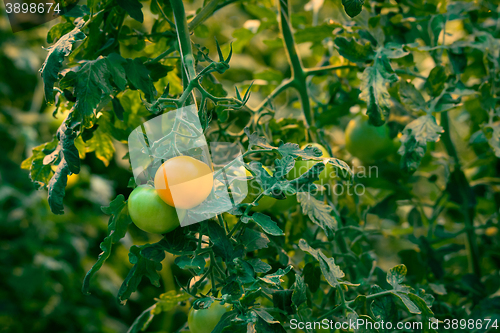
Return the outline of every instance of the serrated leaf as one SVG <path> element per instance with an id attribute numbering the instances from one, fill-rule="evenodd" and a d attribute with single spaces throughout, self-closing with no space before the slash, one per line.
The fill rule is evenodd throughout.
<path id="1" fill-rule="evenodd" d="M 401 140 L 402 144 L 398 151 L 399 154 L 403 156 L 401 162 L 402 168 L 411 173 L 417 169 L 426 151 L 428 142 L 436 142 L 440 139 L 440 134 L 444 132 L 443 128 L 436 123 L 436 119 L 431 115 L 425 115 L 414 120 L 405 126 Z"/>
<path id="2" fill-rule="evenodd" d="M 261 308 L 255 308 L 253 311 L 263 320 L 267 323 L 270 324 L 279 324 L 279 321 L 275 320 L 272 315 L 268 313 L 268 312 Z"/>
<path id="3" fill-rule="evenodd" d="M 333 208 L 314 198 L 310 193 L 298 192 L 297 195 L 297 200 L 301 205 L 303 214 L 306 214 L 310 218 L 312 222 L 316 224 L 323 229 L 326 234 L 329 235 L 335 231 L 337 227 L 337 222 L 334 217 L 329 214 Z"/>
<path id="4" fill-rule="evenodd" d="M 356 333 L 379 333 L 379 331 L 373 327 L 381 326 L 383 325 L 377 325 L 374 320 L 370 317 L 365 315 L 359 315 L 355 312 L 349 312 L 347 315 L 347 319 L 349 323 L 353 323 L 358 322 L 358 320 L 362 321 L 366 324 L 359 325 L 355 325 L 353 328 L 353 332 Z"/>
<path id="5" fill-rule="evenodd" d="M 248 148 L 250 149 L 256 146 L 266 149 L 277 149 L 277 148 L 269 144 L 267 140 L 263 137 L 261 137 L 255 132 L 251 134 L 248 128 L 245 128 L 244 131 L 247 136 L 248 136 L 249 140 L 249 144 Z"/>
<path id="6" fill-rule="evenodd" d="M 58 81 L 58 77 L 64 58 L 70 54 L 72 50 L 72 46 L 75 42 L 80 41 L 86 38 L 86 35 L 79 30 L 85 22 L 81 19 L 74 29 L 60 38 L 57 43 L 47 49 L 49 53 L 48 53 L 47 57 L 40 70 L 44 83 L 45 98 L 51 104 L 54 100 L 53 89 L 54 83 Z"/>
<path id="7" fill-rule="evenodd" d="M 104 131 L 99 127 L 93 134 L 92 138 L 87 142 L 87 152 L 95 152 L 97 158 L 103 162 L 105 166 L 108 166 L 110 162 L 114 155 L 115 150 L 113 142 L 112 137 L 109 133 Z"/>
<path id="8" fill-rule="evenodd" d="M 396 59 L 401 58 L 409 54 L 410 54 L 410 52 L 403 49 L 403 45 L 402 44 L 389 42 L 385 44 L 383 48 L 380 50 L 381 54 L 382 55 L 389 59 Z"/>
<path id="9" fill-rule="evenodd" d="M 311 146 L 307 146 L 301 150 L 299 145 L 294 143 L 287 143 L 281 144 L 278 148 L 278 152 L 284 157 L 291 156 L 295 158 L 300 157 L 304 159 L 321 159 L 322 153 L 315 147 Z"/>
<path id="10" fill-rule="evenodd" d="M 413 303 L 417 305 L 423 315 L 427 317 L 434 316 L 433 312 L 430 308 L 426 301 L 419 296 L 415 294 L 411 293 L 408 293 L 408 296 Z"/>
<path id="11" fill-rule="evenodd" d="M 407 269 L 405 265 L 401 264 L 394 267 L 389 270 L 387 274 L 387 282 L 396 290 L 400 290 L 401 288 L 401 284 L 404 280 L 405 278 L 407 273 Z"/>
<path id="12" fill-rule="evenodd" d="M 275 171 L 274 176 L 279 179 L 285 179 L 286 175 L 292 170 L 295 164 L 295 160 L 292 156 L 288 155 L 288 156 L 284 157 L 281 159 L 276 159 L 275 162 L 276 167 Z"/>
<path id="13" fill-rule="evenodd" d="M 207 224 L 210 239 L 214 244 L 213 249 L 215 254 L 221 257 L 225 262 L 229 262 L 233 260 L 234 251 L 233 247 L 226 234 L 223 228 L 218 224 L 214 221 L 209 220 Z"/>
<path id="14" fill-rule="evenodd" d="M 132 293 L 136 291 L 143 277 L 147 277 L 154 286 L 159 287 L 160 276 L 158 272 L 162 270 L 162 264 L 144 257 L 140 253 L 143 248 L 150 246 L 150 244 L 139 246 L 134 245 L 130 249 L 129 256 L 129 260 L 133 265 L 127 276 L 123 282 L 118 292 L 118 299 L 123 305 L 129 299 Z"/>
<path id="15" fill-rule="evenodd" d="M 83 282 L 82 291 L 85 294 L 89 294 L 89 290 L 90 280 L 95 273 L 100 269 L 111 253 L 112 245 L 116 243 L 125 236 L 129 224 L 132 222 L 128 213 L 127 205 L 124 196 L 120 194 L 106 207 L 101 208 L 105 214 L 112 215 L 109 220 L 108 225 L 108 235 L 100 245 L 101 250 L 103 251 L 99 256 L 97 261 L 86 275 Z"/>
<path id="16" fill-rule="evenodd" d="M 74 144 L 76 135 L 71 128 L 69 128 L 63 123 L 59 129 L 57 135 L 60 141 L 56 150 L 60 160 L 57 169 L 48 184 L 48 200 L 51 211 L 55 214 L 63 214 L 63 199 L 65 195 L 65 188 L 67 184 L 67 178 L 71 173 L 76 174 L 80 172 L 80 162 L 79 153 Z M 46 162 L 44 157 L 44 165 L 52 162 Z"/>
<path id="17" fill-rule="evenodd" d="M 272 268 L 270 265 L 258 258 L 253 258 L 255 259 L 250 259 L 246 261 L 253 267 L 253 268 L 256 273 L 266 273 L 272 269 Z"/>
<path id="18" fill-rule="evenodd" d="M 386 58 L 383 57 L 372 66 L 366 68 L 361 74 L 357 73 L 361 82 L 360 88 L 361 92 L 359 98 L 367 103 L 367 114 L 370 120 L 370 123 L 376 126 L 380 126 L 385 123 L 389 114 L 390 106 L 390 95 L 387 89 L 387 84 L 389 83 L 396 82 L 398 78 L 392 71 L 392 69 Z"/>
<path id="19" fill-rule="evenodd" d="M 407 310 L 411 313 L 415 314 L 419 314 L 422 312 L 421 311 L 417 305 L 413 302 L 411 300 L 406 293 L 404 293 L 395 291 L 391 293 L 393 295 L 400 299 Z"/>
<path id="20" fill-rule="evenodd" d="M 426 104 L 424 99 L 421 93 L 417 90 L 413 84 L 402 80 L 399 86 L 399 94 L 401 101 L 405 107 L 414 112 L 418 112 L 426 109 Z"/>
<path id="21" fill-rule="evenodd" d="M 339 54 L 350 61 L 357 63 L 364 63 L 374 58 L 375 54 L 371 46 L 368 42 L 363 45 L 359 43 L 353 38 L 348 39 L 344 37 L 337 37 L 334 41 L 338 48 Z"/>
<path id="22" fill-rule="evenodd" d="M 157 93 L 156 89 L 150 76 L 150 72 L 138 57 L 134 59 L 127 59 L 123 66 L 128 80 L 131 85 L 131 88 L 140 90 L 145 93 L 146 101 L 151 102 Z"/>
<path id="23" fill-rule="evenodd" d="M 299 306 L 307 301 L 306 285 L 302 276 L 296 273 L 295 277 L 295 281 L 293 287 L 292 300 L 292 302 L 298 310 Z"/>
<path id="24" fill-rule="evenodd" d="M 144 18 L 141 8 L 142 10 L 142 4 L 137 0 L 121 0 L 116 2 L 121 7 L 134 19 L 142 23 L 143 23 Z"/>
<path id="25" fill-rule="evenodd" d="M 258 182 L 262 189 L 266 190 L 273 187 L 277 182 L 277 180 L 270 175 L 263 167 L 263 165 L 259 162 L 252 162 L 248 165 L 247 169 L 255 176 L 255 180 Z"/>
<path id="26" fill-rule="evenodd" d="M 254 230 L 247 228 L 243 234 L 240 239 L 241 242 L 244 246 L 246 251 L 249 252 L 261 249 L 263 248 L 267 248 L 270 241 L 268 237 L 264 234 Z"/>
<path id="27" fill-rule="evenodd" d="M 233 260 L 236 279 L 240 284 L 250 283 L 255 281 L 255 273 L 253 268 L 249 263 L 245 261 L 240 258 L 236 258 Z"/>
<path id="28" fill-rule="evenodd" d="M 362 11 L 362 7 L 364 3 L 364 0 L 342 0 L 342 4 L 344 7 L 345 12 L 352 18 L 356 16 Z"/>
<path id="29" fill-rule="evenodd" d="M 198 256 L 190 257 L 186 255 L 182 255 L 184 256 L 177 257 L 175 260 L 175 264 L 179 266 L 182 269 L 190 269 L 194 270 L 195 273 L 199 275 L 203 272 L 205 265 L 205 260 L 202 256 Z"/>
<path id="30" fill-rule="evenodd" d="M 51 43 L 55 42 L 64 35 L 72 31 L 75 27 L 72 22 L 61 22 L 51 27 L 47 34 L 47 43 Z"/>
<path id="31" fill-rule="evenodd" d="M 278 286 L 283 282 L 284 282 L 281 278 L 288 273 L 292 268 L 291 264 L 284 269 L 279 268 L 275 273 L 269 274 L 259 278 L 262 281 L 268 284 Z"/>
<path id="32" fill-rule="evenodd" d="M 425 87 L 431 96 L 437 96 L 443 91 L 447 77 L 446 72 L 444 66 L 439 65 L 433 68 L 430 73 L 425 84 Z"/>
<path id="33" fill-rule="evenodd" d="M 268 216 L 264 214 L 260 213 L 255 213 L 250 217 L 250 221 L 251 220 L 258 224 L 262 229 L 262 230 L 268 234 L 275 236 L 280 236 L 284 235 L 284 232 L 278 227 L 276 222 L 274 221 Z"/>
<path id="34" fill-rule="evenodd" d="M 320 251 L 322 250 L 317 250 L 309 246 L 304 239 L 300 239 L 299 244 L 299 248 L 304 251 L 310 254 L 319 262 L 321 271 L 322 271 L 323 275 L 327 281 L 332 287 L 336 287 L 339 283 L 339 279 L 343 278 L 345 275 L 338 265 L 336 265 L 333 258 L 329 258 Z"/>

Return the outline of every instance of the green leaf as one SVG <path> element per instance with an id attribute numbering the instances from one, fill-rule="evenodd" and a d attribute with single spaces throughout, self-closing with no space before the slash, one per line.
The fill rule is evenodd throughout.
<path id="1" fill-rule="evenodd" d="M 210 239 L 214 244 L 213 249 L 215 254 L 221 257 L 226 263 L 233 261 L 234 252 L 233 247 L 224 230 L 219 224 L 214 221 L 210 220 L 207 224 Z"/>
<path id="2" fill-rule="evenodd" d="M 130 248 L 129 257 L 129 261 L 134 265 L 129 272 L 118 292 L 118 299 L 123 305 L 129 299 L 132 293 L 136 291 L 144 276 L 148 277 L 151 283 L 156 287 L 160 287 L 160 276 L 157 272 L 162 270 L 162 264 L 146 258 L 141 255 L 141 250 L 151 245 L 147 244 L 142 246 L 137 246 L 135 245 Z"/>
<path id="3" fill-rule="evenodd" d="M 305 148 L 301 150 L 299 145 L 294 143 L 286 143 L 281 145 L 277 148 L 282 157 L 291 156 L 295 158 L 300 157 L 304 159 L 318 159 L 322 160 L 322 154 L 319 150 L 314 147 L 310 146 L 305 147 Z"/>
<path id="4" fill-rule="evenodd" d="M 255 179 L 264 190 L 266 190 L 272 188 L 277 182 L 277 180 L 273 177 L 264 169 L 262 164 L 259 162 L 252 162 L 248 165 L 247 169 L 255 176 Z"/>
<path id="5" fill-rule="evenodd" d="M 370 307 L 375 318 L 378 322 L 382 321 L 389 322 L 396 322 L 398 313 L 397 307 L 392 296 L 388 294 L 387 296 L 379 297 L 373 300 Z M 370 294 L 374 294 L 384 291 L 376 285 L 373 285 L 370 291 Z"/>
<path id="6" fill-rule="evenodd" d="M 434 315 L 433 311 L 432 311 L 427 303 L 424 299 L 417 295 L 412 293 L 408 293 L 408 296 L 413 303 L 416 304 L 421 311 L 422 315 L 426 316 L 428 318 Z"/>
<path id="7" fill-rule="evenodd" d="M 321 279 L 321 268 L 314 264 L 314 262 L 310 262 L 305 265 L 303 270 L 302 275 L 304 278 L 304 280 L 308 287 L 313 293 L 316 292 L 320 285 Z"/>
<path id="8" fill-rule="evenodd" d="M 303 29 L 296 31 L 294 35 L 296 43 L 301 43 L 308 42 L 319 43 L 325 39 L 329 37 L 333 37 L 333 30 L 342 26 L 338 23 L 330 24 L 325 23 L 320 25 L 314 26 L 308 26 Z"/>
<path id="9" fill-rule="evenodd" d="M 386 85 L 397 81 L 397 76 L 393 73 L 388 60 L 384 57 L 383 57 L 372 66 L 365 69 L 362 74 L 358 74 L 361 83 L 360 88 L 361 92 L 359 98 L 367 103 L 367 113 L 370 119 L 370 123 L 376 126 L 380 126 L 384 124 L 388 118 L 390 107 L 390 95 L 387 89 Z"/>
<path id="10" fill-rule="evenodd" d="M 54 102 L 54 98 L 53 91 L 54 83 L 58 81 L 58 75 L 61 68 L 64 57 L 68 56 L 71 52 L 73 44 L 86 38 L 86 35 L 79 29 L 86 23 L 82 20 L 79 20 L 75 28 L 60 38 L 57 43 L 47 49 L 49 53 L 48 53 L 47 57 L 40 70 L 44 83 L 45 99 L 50 103 Z"/>
<path id="11" fill-rule="evenodd" d="M 256 273 L 266 273 L 272 269 L 272 268 L 270 265 L 258 258 L 253 258 L 255 259 L 250 259 L 246 261 L 253 267 L 253 268 Z"/>
<path id="12" fill-rule="evenodd" d="M 417 90 L 413 84 L 402 79 L 399 85 L 399 94 L 401 101 L 405 107 L 409 110 L 414 112 L 418 112 L 426 109 L 426 104 L 424 99 L 422 95 L 419 90 Z"/>
<path id="13" fill-rule="evenodd" d="M 387 274 L 387 282 L 396 290 L 401 290 L 402 287 L 401 284 L 404 280 L 407 273 L 407 269 L 405 265 L 401 264 L 394 267 L 389 270 Z"/>
<path id="14" fill-rule="evenodd" d="M 115 150 L 111 135 L 107 132 L 98 127 L 93 134 L 92 138 L 87 142 L 87 152 L 95 152 L 97 158 L 103 162 L 107 167 L 114 155 Z"/>
<path id="15" fill-rule="evenodd" d="M 391 293 L 393 295 L 400 299 L 405 307 L 410 313 L 417 314 L 421 314 L 421 311 L 417 305 L 410 299 L 406 293 L 404 293 L 395 291 Z"/>
<path id="16" fill-rule="evenodd" d="M 298 192 L 297 195 L 297 200 L 301 205 L 303 214 L 306 214 L 311 220 L 314 223 L 321 227 L 327 235 L 331 235 L 335 231 L 337 227 L 337 222 L 334 217 L 330 215 L 331 210 L 332 212 L 332 207 L 314 198 L 310 193 Z"/>
<path id="17" fill-rule="evenodd" d="M 366 315 L 359 315 L 355 312 L 349 312 L 347 315 L 347 319 L 349 323 L 354 322 L 352 323 L 359 321 L 357 320 L 361 320 L 367 323 L 358 326 L 356 325 L 353 329 L 354 333 L 379 333 L 378 329 L 373 328 L 378 326 L 372 318 Z M 379 325 L 382 326 L 384 325 Z"/>
<path id="18" fill-rule="evenodd" d="M 426 151 L 428 142 L 437 142 L 444 130 L 441 126 L 437 125 L 435 118 L 431 115 L 425 115 L 414 120 L 405 126 L 401 140 L 402 144 L 398 151 L 399 154 L 403 156 L 401 163 L 402 168 L 412 173 L 417 169 Z"/>
<path id="19" fill-rule="evenodd" d="M 445 67 L 440 65 L 433 68 L 430 73 L 425 84 L 425 87 L 431 96 L 439 96 L 444 89 L 447 78 Z"/>
<path id="20" fill-rule="evenodd" d="M 240 238 L 241 242 L 244 246 L 246 251 L 249 252 L 257 250 L 264 248 L 267 248 L 270 241 L 268 237 L 264 234 L 254 230 L 247 228 L 244 233 Z"/>
<path id="21" fill-rule="evenodd" d="M 205 265 L 206 264 L 205 259 L 201 256 L 196 256 L 192 257 L 185 255 L 178 257 L 175 260 L 175 264 L 179 266 L 182 269 L 190 269 L 194 270 L 196 274 L 200 275 L 204 271 Z"/>
<path id="22" fill-rule="evenodd" d="M 500 122 L 496 122 L 494 123 L 490 123 L 484 126 L 483 128 L 483 132 L 484 132 L 489 144 L 493 150 L 495 155 L 499 158 L 500 158 Z"/>
<path id="23" fill-rule="evenodd" d="M 109 257 L 111 253 L 112 245 L 116 243 L 125 236 L 129 224 L 132 222 L 128 213 L 127 205 L 123 195 L 119 194 L 108 206 L 102 208 L 102 210 L 105 214 L 112 215 L 109 220 L 108 225 L 108 236 L 104 238 L 103 242 L 100 245 L 101 250 L 103 251 L 99 256 L 97 261 L 86 275 L 83 282 L 82 291 L 85 294 L 89 294 L 89 290 L 90 280 L 94 274 L 98 271 Z"/>
<path id="24" fill-rule="evenodd" d="M 357 42 L 354 38 L 348 39 L 344 37 L 337 37 L 334 41 L 338 48 L 338 51 L 340 55 L 349 60 L 356 63 L 364 63 L 374 58 L 375 54 L 371 46 L 368 42 L 363 45 Z"/>
<path id="25" fill-rule="evenodd" d="M 67 177 L 72 173 L 76 174 L 80 172 L 80 162 L 79 153 L 74 143 L 76 136 L 72 129 L 67 127 L 64 122 L 59 129 L 57 135 L 60 141 L 57 148 L 51 155 L 47 155 L 43 160 L 44 164 L 49 164 L 56 158 L 55 155 L 59 155 L 59 163 L 57 169 L 48 184 L 48 200 L 51 211 L 55 214 L 64 214 L 63 199 L 65 195 L 65 188 L 67 184 Z"/>
<path id="26" fill-rule="evenodd" d="M 101 108 L 106 104 L 109 97 L 113 92 L 113 87 L 111 81 L 112 77 L 110 69 L 113 65 L 107 59 L 101 57 L 96 60 L 86 62 L 77 73 L 78 74 L 74 91 L 77 100 L 74 106 L 75 118 L 82 123 L 84 127 L 89 128 L 93 126 L 97 112 Z"/>
<path id="27" fill-rule="evenodd" d="M 249 144 L 248 148 L 250 149 L 254 147 L 255 146 L 257 146 L 264 149 L 277 149 L 277 148 L 269 144 L 267 140 L 263 137 L 261 137 L 255 132 L 251 134 L 250 135 L 250 130 L 247 128 L 245 128 L 244 131 L 247 136 L 248 136 L 249 140 Z"/>
<path id="28" fill-rule="evenodd" d="M 242 218 L 242 221 L 246 223 L 249 221 L 253 221 L 259 225 L 262 229 L 262 230 L 268 234 L 275 236 L 280 236 L 284 235 L 284 232 L 278 227 L 276 222 L 274 221 L 268 216 L 264 214 L 258 213 L 256 213 L 244 220 Z"/>
<path id="29" fill-rule="evenodd" d="M 396 59 L 404 57 L 409 54 L 410 54 L 410 52 L 403 49 L 403 45 L 398 43 L 389 42 L 384 45 L 384 46 L 380 51 L 381 55 L 382 55 L 389 59 Z"/>
<path id="30" fill-rule="evenodd" d="M 284 269 L 279 268 L 275 273 L 266 275 L 264 277 L 260 277 L 259 279 L 264 282 L 268 284 L 278 286 L 283 282 L 284 282 L 281 278 L 288 273 L 292 268 L 291 264 Z"/>
<path id="31" fill-rule="evenodd" d="M 307 301 L 306 285 L 302 276 L 296 273 L 295 277 L 295 281 L 293 286 L 292 301 L 297 310 L 299 306 Z"/>
<path id="32" fill-rule="evenodd" d="M 149 64 L 145 64 L 145 66 L 148 71 L 152 81 L 155 82 L 167 76 L 167 74 L 175 69 L 175 67 L 173 66 L 164 65 L 157 62 L 158 63 Z"/>
<path id="33" fill-rule="evenodd" d="M 26 169 L 30 171 L 30 177 L 32 182 L 35 183 L 35 189 L 43 188 L 47 186 L 50 180 L 53 173 L 50 164 L 45 164 L 44 161 L 46 157 L 48 152 L 53 152 L 58 145 L 58 141 L 54 139 L 50 142 L 40 145 L 32 149 L 32 155 L 21 163 L 21 168 Z"/>
<path id="34" fill-rule="evenodd" d="M 130 84 L 132 89 L 138 89 L 144 92 L 147 101 L 150 102 L 152 101 L 157 92 L 153 84 L 153 81 L 150 76 L 150 72 L 138 57 L 134 59 L 126 59 L 126 63 L 124 63 L 123 67 L 125 70 L 127 78 Z"/>
<path id="35" fill-rule="evenodd" d="M 342 4 L 344 7 L 346 13 L 352 18 L 356 16 L 362 11 L 362 7 L 364 3 L 364 0 L 342 0 Z"/>
<path id="36" fill-rule="evenodd" d="M 249 263 L 245 261 L 240 258 L 236 258 L 233 260 L 236 279 L 240 284 L 251 283 L 255 281 L 255 273 L 253 268 Z"/>
<path id="37" fill-rule="evenodd" d="M 64 35 L 72 31 L 75 27 L 72 22 L 61 22 L 51 27 L 47 34 L 47 43 L 51 43 L 55 42 Z"/>
<path id="38" fill-rule="evenodd" d="M 157 300 L 156 307 L 154 311 L 153 310 L 154 314 L 158 314 L 161 312 L 166 312 L 171 310 L 175 308 L 179 303 L 184 302 L 190 299 L 191 297 L 190 295 L 182 291 L 178 294 L 176 290 L 172 290 L 165 293 L 161 294 Z"/>
<path id="39" fill-rule="evenodd" d="M 141 8 L 142 10 L 142 4 L 137 0 L 121 0 L 116 3 L 121 7 L 134 19 L 142 23 L 144 19 L 144 17 Z"/>
<path id="40" fill-rule="evenodd" d="M 335 287 L 339 285 L 339 279 L 343 278 L 345 275 L 338 265 L 336 265 L 334 259 L 326 257 L 320 250 L 316 250 L 309 246 L 304 239 L 300 239 L 299 244 L 299 248 L 304 251 L 310 254 L 319 262 L 322 273 L 325 278 L 330 285 L 330 286 Z"/>

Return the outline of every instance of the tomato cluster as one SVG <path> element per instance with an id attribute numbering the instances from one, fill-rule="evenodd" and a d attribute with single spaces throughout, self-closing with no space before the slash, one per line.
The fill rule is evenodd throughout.
<path id="1" fill-rule="evenodd" d="M 213 187 L 213 175 L 210 167 L 206 164 L 189 156 L 178 156 L 164 162 L 158 169 L 155 175 L 154 182 L 154 187 L 146 185 L 137 187 L 131 194 L 128 200 L 128 207 L 130 216 L 135 225 L 145 231 L 152 233 L 164 233 L 169 232 L 178 227 L 186 214 L 186 210 L 197 206 L 205 200 L 211 192 Z"/>

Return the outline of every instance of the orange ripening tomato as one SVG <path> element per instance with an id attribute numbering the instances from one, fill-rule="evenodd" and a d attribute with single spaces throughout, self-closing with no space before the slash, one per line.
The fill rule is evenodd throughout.
<path id="1" fill-rule="evenodd" d="M 182 209 L 189 209 L 197 206 L 205 200 L 211 192 L 214 184 L 213 175 L 212 171 L 208 165 L 190 156 L 177 156 L 166 161 L 160 166 L 155 175 L 154 183 L 156 191 L 161 199 L 170 206 Z"/>

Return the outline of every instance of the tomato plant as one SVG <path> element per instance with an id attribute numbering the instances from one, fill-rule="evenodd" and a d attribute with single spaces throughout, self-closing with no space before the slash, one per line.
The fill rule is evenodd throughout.
<path id="1" fill-rule="evenodd" d="M 303 333 L 317 330 L 304 324 L 325 320 L 341 323 L 360 320 L 376 324 L 405 322 L 422 324 L 424 333 L 447 331 L 428 324 L 451 320 L 499 319 L 499 252 L 500 106 L 498 97 L 500 76 L 498 1 L 293 1 L 258 1 L 104 0 L 83 2 L 57 19 L 44 41 L 33 35 L 36 47 L 21 39 L 24 49 L 40 51 L 40 42 L 46 46 L 39 85 L 26 52 L 13 46 L 14 34 L 1 34 L 2 83 L 0 89 L 2 153 L 0 200 L 6 238 L 2 245 L 6 268 L 0 273 L 7 286 L 5 294 L 16 303 L 0 321 L 16 319 L 17 331 L 39 330 L 84 331 L 164 331 L 177 333 L 201 329 L 186 315 L 188 302 L 197 304 L 196 314 L 206 314 L 226 303 L 230 309 L 200 321 L 210 332 L 290 332 L 296 321 L 303 323 Z M 249 193 L 243 202 L 231 202 L 232 196 L 218 198 L 214 203 L 231 209 L 181 228 L 173 217 L 176 210 L 200 208 L 200 216 L 215 207 L 202 204 L 219 184 L 212 181 L 240 162 L 250 175 Z M 128 137 L 161 115 L 162 136 L 143 138 L 146 160 L 141 177 L 133 177 L 132 149 L 127 151 Z M 187 142 L 203 137 L 209 143 L 220 143 L 239 149 L 241 155 L 214 171 L 199 149 L 185 148 Z M 181 131 L 177 125 L 190 126 L 189 121 L 173 114 L 184 107 L 193 108 L 202 128 L 193 135 Z M 22 164 L 37 189 L 47 189 L 48 204 L 25 184 L 26 174 L 12 175 L 13 166 Z M 65 117 L 59 125 L 47 123 L 46 112 Z M 83 297 L 75 296 L 75 281 L 83 280 Z M 114 294 L 124 307 L 115 307 L 108 294 Z M 164 234 L 150 235 L 130 226 L 133 221 L 142 230 Z M 24 324 L 27 318 L 37 317 L 37 325 Z M 378 332 L 392 331 L 363 328 L 353 331 Z M 19 79 L 7 71 L 16 67 Z M 93 256 L 98 259 L 91 268 L 88 263 Z"/>

